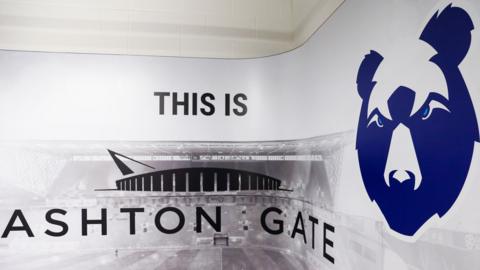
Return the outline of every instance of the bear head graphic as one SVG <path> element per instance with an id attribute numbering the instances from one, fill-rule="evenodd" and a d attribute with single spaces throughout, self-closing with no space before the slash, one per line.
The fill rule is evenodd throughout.
<path id="1" fill-rule="evenodd" d="M 461 191 L 467 176 L 472 158 L 475 141 L 479 140 L 478 126 L 471 98 L 459 66 L 467 54 L 471 43 L 471 32 L 474 28 L 473 23 L 467 12 L 463 9 L 449 5 L 430 19 L 419 37 L 414 37 L 400 46 L 395 46 L 386 54 L 372 50 L 363 60 L 359 68 L 357 78 L 357 89 L 362 101 L 357 132 L 356 145 L 361 173 L 366 190 L 371 200 L 376 202 L 389 226 L 393 231 L 406 236 L 412 236 L 434 215 L 441 217 L 451 208 Z"/>

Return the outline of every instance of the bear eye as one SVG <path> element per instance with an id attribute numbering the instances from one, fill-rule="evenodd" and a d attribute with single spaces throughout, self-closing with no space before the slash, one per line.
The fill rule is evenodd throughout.
<path id="1" fill-rule="evenodd" d="M 442 110 L 447 112 L 450 113 L 450 110 L 443 104 L 435 100 L 431 100 L 430 102 L 423 107 L 420 111 L 421 118 L 422 120 L 426 120 L 429 119 L 433 112 L 433 111 L 438 110 Z"/>
<path id="2" fill-rule="evenodd" d="M 421 114 L 423 120 L 424 118 L 424 120 L 429 117 L 431 110 L 430 111 L 430 106 L 428 105 L 424 107 Z"/>
<path id="3" fill-rule="evenodd" d="M 373 115 L 367 125 L 368 128 L 372 123 L 375 123 L 377 127 L 384 127 L 384 121 L 382 116 L 376 113 L 376 114 Z"/>

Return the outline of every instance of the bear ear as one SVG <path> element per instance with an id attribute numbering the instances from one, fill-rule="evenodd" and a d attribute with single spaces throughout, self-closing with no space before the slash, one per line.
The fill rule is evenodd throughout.
<path id="1" fill-rule="evenodd" d="M 460 64 L 468 52 L 471 42 L 471 32 L 474 28 L 473 22 L 467 12 L 461 8 L 457 7 L 452 7 L 452 3 L 439 13 L 438 10 L 427 24 L 420 37 L 420 39 L 426 42 L 435 49 L 438 53 L 435 58 L 440 58 L 445 64 L 451 64 L 456 66 Z"/>
<path id="2" fill-rule="evenodd" d="M 377 52 L 372 50 L 370 53 L 365 56 L 359 68 L 357 76 L 357 89 L 360 96 L 363 100 L 368 99 L 372 90 L 376 83 L 373 80 L 374 75 L 378 67 L 383 60 L 383 57 Z"/>

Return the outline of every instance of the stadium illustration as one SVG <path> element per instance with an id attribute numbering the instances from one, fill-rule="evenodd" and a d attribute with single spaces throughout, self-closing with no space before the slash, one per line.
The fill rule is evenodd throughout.
<path id="1" fill-rule="evenodd" d="M 0 182 L 0 230 L 4 229 L 13 209 L 22 208 L 36 238 L 29 238 L 22 232 L 12 232 L 8 238 L 0 239 L 0 269 L 9 269 L 235 269 L 381 269 L 386 249 L 407 249 L 392 237 L 383 240 L 384 224 L 361 217 L 334 212 L 344 149 L 353 142 L 353 133 L 346 132 L 299 140 L 244 142 L 112 141 L 85 142 L 73 141 L 10 142 L 0 144 L 0 161 L 5 169 Z M 421 256 L 438 259 L 427 261 L 436 265 L 416 265 L 417 268 L 442 269 L 448 264 L 448 256 L 437 256 L 450 252 L 462 252 L 465 256 L 465 266 L 478 258 L 477 253 L 463 252 L 476 243 L 477 235 L 446 231 L 434 230 L 418 243 L 417 248 L 409 248 L 407 254 L 417 256 L 419 251 L 425 252 Z M 311 215 L 335 225 L 335 233 L 330 235 L 336 246 L 327 250 L 336 258 L 335 265 L 322 258 L 322 242 L 316 242 L 316 249 L 312 250 L 310 241 L 306 245 L 301 235 L 291 238 L 297 212 L 305 214 L 305 232 L 310 234 L 312 228 L 306 217 Z M 153 222 L 157 210 L 174 206 L 185 215 L 185 227 L 176 234 L 166 235 L 158 232 Z M 69 232 L 63 237 L 53 238 L 42 233 L 47 229 L 58 229 L 45 222 L 45 211 L 53 208 L 60 208 L 68 212 L 65 216 L 54 216 L 70 225 Z M 221 207 L 222 223 L 221 231 L 217 231 L 204 220 L 202 232 L 196 232 L 195 210 L 202 207 L 213 219 L 216 207 Z M 101 218 L 101 209 L 108 209 L 105 218 L 109 235 L 101 235 L 101 225 L 88 225 L 88 236 L 82 236 L 79 226 L 81 209 L 88 209 L 88 219 Z M 283 210 L 281 214 L 271 214 L 266 221 L 267 226 L 274 228 L 282 220 L 284 232 L 278 235 L 267 234 L 263 229 L 259 217 L 268 206 Z M 136 235 L 130 235 L 128 214 L 119 212 L 120 208 L 141 208 L 145 211 L 136 215 Z M 176 216 L 167 214 L 161 219 L 166 228 L 173 228 L 178 222 Z M 440 238 L 451 242 L 450 247 L 435 245 Z M 349 254 L 341 259 L 334 252 Z M 317 235 L 321 236 L 322 232 L 318 226 Z"/>
<path id="2" fill-rule="evenodd" d="M 151 169 L 155 169 L 146 164 L 110 150 L 108 151 L 117 166 L 123 175 L 133 175 L 116 181 L 117 190 L 128 191 L 145 191 L 186 192 L 205 192 L 228 191 L 239 191 L 278 190 L 289 191 L 281 187 L 281 180 L 262 174 L 233 169 L 217 168 L 183 168 L 158 171 L 140 174 L 136 174 L 123 162 L 119 158 L 119 156 Z"/>

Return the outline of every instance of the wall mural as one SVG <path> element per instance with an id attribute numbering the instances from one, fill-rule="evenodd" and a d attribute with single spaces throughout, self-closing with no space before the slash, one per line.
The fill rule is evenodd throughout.
<path id="1" fill-rule="evenodd" d="M 327 22 L 301 48 L 279 55 L 255 59 L 205 59 L 164 57 L 0 51 L 0 269 L 379 269 L 476 269 L 480 267 L 480 214 L 477 210 L 480 186 L 479 129 L 476 117 L 480 100 L 480 79 L 478 72 L 480 53 L 480 3 L 476 1 L 390 1 L 369 0 L 345 2 Z"/>

